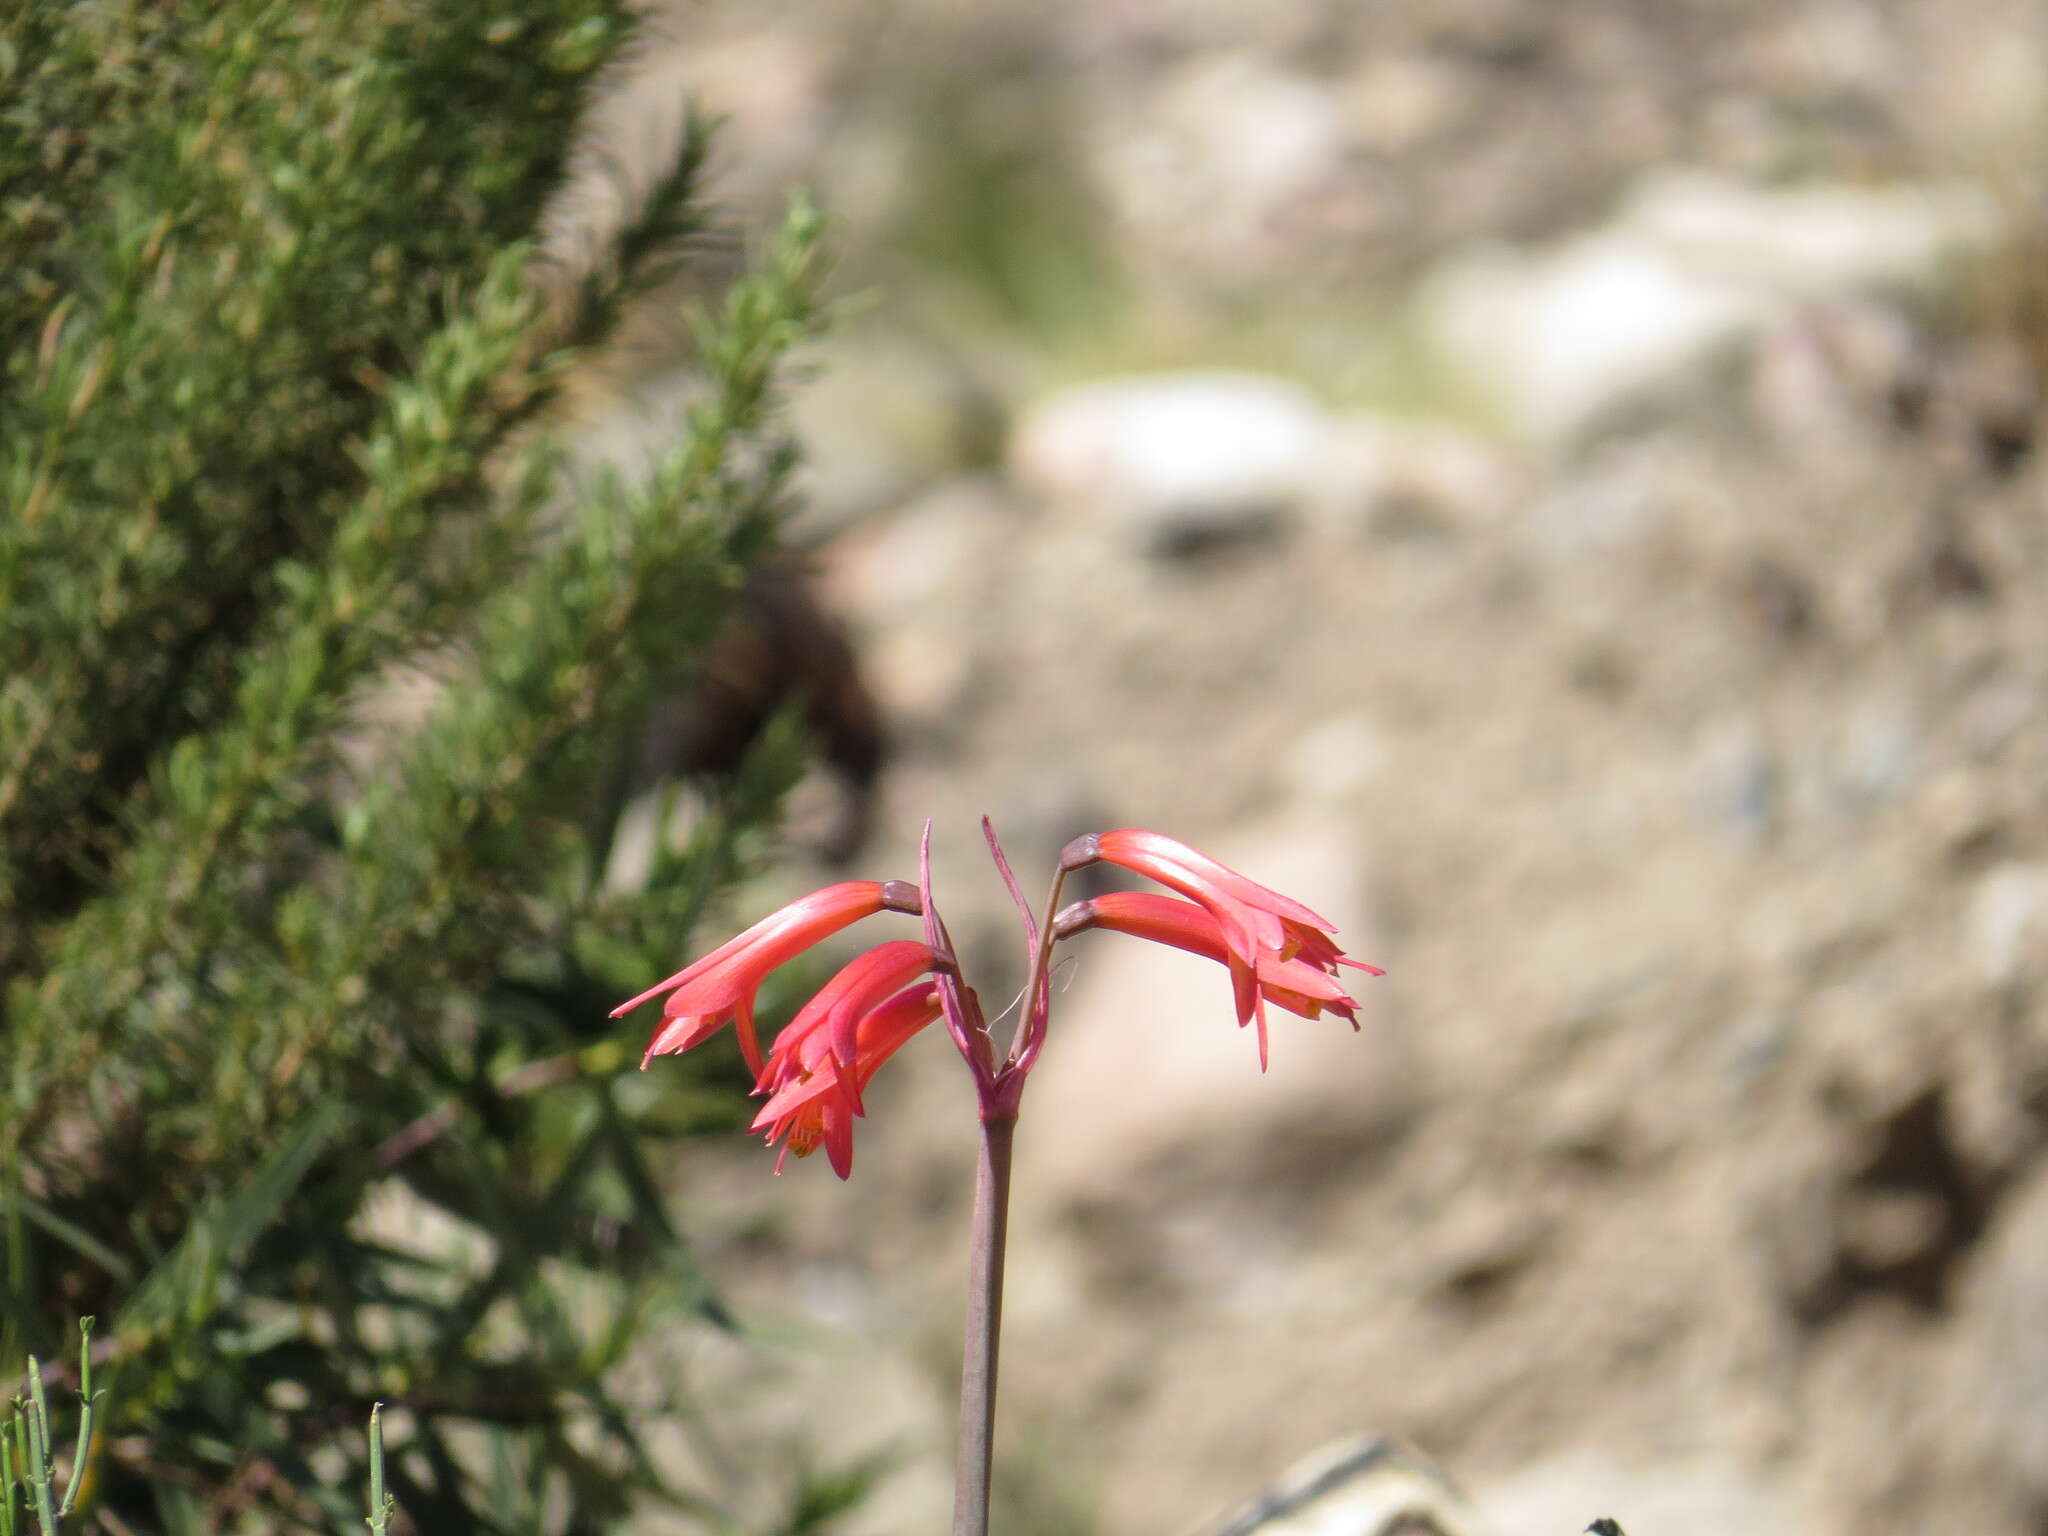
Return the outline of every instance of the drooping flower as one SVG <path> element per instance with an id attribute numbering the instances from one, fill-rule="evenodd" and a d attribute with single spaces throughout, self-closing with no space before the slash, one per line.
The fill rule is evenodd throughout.
<path id="1" fill-rule="evenodd" d="M 1252 881 L 1193 848 L 1161 834 L 1137 829 L 1125 829 L 1083 837 L 1068 845 L 1062 860 L 1070 868 L 1098 860 L 1115 864 L 1161 882 L 1209 910 L 1223 928 L 1229 948 L 1248 962 L 1262 950 L 1287 958 L 1306 941 L 1332 949 L 1333 924 L 1304 905 Z"/>
<path id="2" fill-rule="evenodd" d="M 812 1029 L 792 1044 L 782 1066 L 781 1083 L 758 1113 L 750 1129 L 764 1133 L 768 1145 L 785 1142 L 775 1165 L 779 1174 L 790 1151 L 803 1158 L 823 1144 L 835 1173 L 844 1181 L 850 1174 L 852 1159 L 852 1121 L 860 1111 L 860 1098 L 877 1070 L 913 1036 L 940 1017 L 941 1005 L 937 988 L 927 980 L 896 993 L 859 1015 L 850 1069 L 842 1069 L 839 1058 L 827 1048 L 823 1029 Z M 783 1037 L 777 1037 L 775 1055 L 783 1053 Z M 783 1036 L 796 1029 L 794 1020 Z"/>
<path id="3" fill-rule="evenodd" d="M 1063 850 L 1048 905 L 1056 905 L 1066 876 L 1086 865 L 1105 861 L 1151 877 L 1179 894 L 1117 893 L 1069 904 L 1042 926 L 1018 889 L 992 828 L 983 821 L 992 856 L 1021 913 L 1032 960 L 1022 996 L 1029 1000 L 1006 1050 L 999 1050 L 932 899 L 927 822 L 918 882 L 845 882 L 793 902 L 695 963 L 614 1010 L 614 1018 L 664 995 L 663 1018 L 641 1063 L 703 1043 L 731 1020 L 764 1102 L 752 1126 L 782 1147 L 776 1166 L 823 1146 L 841 1179 L 851 1171 L 853 1122 L 864 1114 L 863 1091 L 878 1068 L 919 1031 L 941 1018 L 972 1074 L 984 1125 L 1009 1123 L 1043 1042 L 1051 995 L 1047 983 L 1056 944 L 1090 928 L 1105 928 L 1172 945 L 1224 963 L 1231 974 L 1239 1027 L 1256 1024 L 1262 1071 L 1268 1062 L 1267 1004 L 1313 1019 L 1330 1012 L 1357 1026 L 1358 1003 L 1343 986 L 1341 967 L 1384 973 L 1341 953 L 1327 919 L 1175 840 L 1145 830 L 1127 829 L 1082 837 Z M 924 917 L 923 939 L 883 942 L 845 965 L 784 1027 L 763 1059 L 753 1017 L 756 993 L 767 972 L 858 919 L 885 909 Z"/>
<path id="4" fill-rule="evenodd" d="M 1270 996 L 1262 970 L 1298 961 L 1326 977 L 1335 977 L 1341 965 L 1380 974 L 1375 968 L 1344 956 L 1333 938 L 1334 925 L 1304 905 L 1247 878 L 1178 840 L 1140 829 L 1123 829 L 1079 838 L 1062 851 L 1062 868 L 1075 869 L 1097 861 L 1112 863 L 1158 881 L 1191 900 L 1214 921 L 1222 959 L 1230 970 L 1239 1025 L 1256 1022 L 1262 1070 L 1268 1062 L 1268 1044 L 1264 1005 Z"/>
<path id="5" fill-rule="evenodd" d="M 899 939 L 877 946 L 852 960 L 829 980 L 778 1034 L 764 1067 L 757 1072 L 756 1093 L 774 1095 L 792 1082 L 818 1072 L 828 1060 L 843 1069 L 858 1063 L 860 1023 L 870 1011 L 934 967 L 934 953 L 924 942 Z M 862 1113 L 857 1075 L 841 1073 L 839 1081 L 849 1094 L 853 1113 Z"/>
<path id="6" fill-rule="evenodd" d="M 920 908 L 916 889 L 903 882 L 850 881 L 829 886 L 787 905 L 691 965 L 612 1010 L 611 1017 L 618 1018 L 664 992 L 663 1023 L 654 1033 L 643 1056 L 642 1068 L 655 1056 L 686 1051 L 714 1035 L 730 1019 L 749 1067 L 758 1075 L 764 1069 L 753 1018 L 754 999 L 766 974 L 819 941 L 858 920 L 886 909 L 916 913 Z"/>
<path id="7" fill-rule="evenodd" d="M 1056 935 L 1062 939 L 1092 928 L 1108 929 L 1176 947 L 1224 964 L 1230 959 L 1220 923 L 1209 911 L 1191 902 L 1147 893 L 1118 892 L 1071 904 L 1056 919 Z M 1334 963 L 1341 962 L 1380 976 L 1381 969 L 1334 954 L 1330 965 L 1304 951 L 1286 960 L 1265 953 L 1257 957 L 1253 971 L 1260 999 L 1306 1018 L 1317 1018 L 1326 1012 L 1342 1018 L 1358 1029 L 1357 1000 L 1348 994 L 1335 975 Z M 1262 1068 L 1265 1063 L 1265 1036 L 1260 1036 Z"/>

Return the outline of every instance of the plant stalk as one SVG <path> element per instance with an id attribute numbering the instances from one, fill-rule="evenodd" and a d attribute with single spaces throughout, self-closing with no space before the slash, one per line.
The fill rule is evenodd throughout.
<path id="1" fill-rule="evenodd" d="M 1013 1113 L 982 1120 L 973 1213 L 956 1464 L 956 1485 L 952 1536 L 988 1536 L 995 1398 L 1014 1123 Z"/>

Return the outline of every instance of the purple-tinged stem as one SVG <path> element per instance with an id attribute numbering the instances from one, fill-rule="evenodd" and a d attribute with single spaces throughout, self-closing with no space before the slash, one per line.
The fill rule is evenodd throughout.
<path id="1" fill-rule="evenodd" d="M 1014 1120 L 1013 1114 L 980 1121 L 982 1131 L 973 1209 L 956 1466 L 955 1499 L 952 1536 L 988 1536 L 995 1400 Z"/>

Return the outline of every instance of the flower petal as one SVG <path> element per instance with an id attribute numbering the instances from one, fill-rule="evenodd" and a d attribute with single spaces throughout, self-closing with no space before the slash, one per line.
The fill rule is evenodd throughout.
<path id="1" fill-rule="evenodd" d="M 1250 962 L 1228 943 L 1222 923 L 1210 910 L 1193 902 L 1142 892 L 1118 892 L 1071 904 L 1055 918 L 1055 934 L 1063 939 L 1091 927 L 1105 928 L 1177 947 L 1229 966 L 1239 1026 L 1257 1025 L 1262 1071 L 1270 1058 L 1265 1006 L 1269 1002 L 1301 1016 L 1315 1018 L 1328 1010 L 1357 1026 L 1356 1003 L 1334 976 L 1337 963 L 1350 963 L 1381 975 L 1377 968 L 1346 961 L 1325 934 L 1313 933 L 1314 943 L 1302 946 L 1293 959 L 1263 952 Z"/>
<path id="2" fill-rule="evenodd" d="M 919 940 L 898 940 L 879 945 L 848 963 L 803 1007 L 777 1037 L 766 1068 L 757 1073 L 757 1090 L 773 1094 L 795 1074 L 814 1071 L 827 1053 L 844 1068 L 852 1068 L 859 1055 L 859 1027 L 864 1016 L 891 994 L 933 967 L 933 952 Z M 860 1113 L 858 1073 L 847 1073 L 856 1113 Z"/>
<path id="3" fill-rule="evenodd" d="M 1225 945 L 1250 965 L 1267 955 L 1285 959 L 1312 933 L 1326 945 L 1333 924 L 1302 904 L 1262 886 L 1179 841 L 1140 829 L 1122 829 L 1076 840 L 1062 853 L 1062 867 L 1072 868 L 1100 859 L 1148 876 L 1200 904 L 1218 920 Z"/>
<path id="4" fill-rule="evenodd" d="M 786 1143 L 776 1168 L 791 1150 L 802 1158 L 822 1143 L 836 1172 L 843 1180 L 850 1172 L 852 1156 L 852 1120 L 860 1111 L 858 1096 L 877 1070 L 910 1039 L 940 1016 L 940 1002 L 935 984 L 923 979 L 867 1010 L 858 1020 L 856 1056 L 849 1074 L 825 1048 L 830 1036 L 822 1026 L 813 1026 L 791 1044 L 785 1057 L 783 1039 L 778 1037 L 776 1054 L 786 1065 L 785 1079 L 758 1112 L 750 1129 Z M 816 1058 L 813 1066 L 798 1066 L 799 1058 L 807 1054 Z"/>
<path id="5" fill-rule="evenodd" d="M 690 966 L 611 1011 L 615 1018 L 666 992 L 662 1023 L 653 1035 L 643 1056 L 643 1070 L 654 1056 L 688 1050 L 710 1038 L 728 1020 L 734 1022 L 743 1056 L 757 1077 L 764 1067 L 753 1021 L 753 1002 L 765 974 L 825 937 L 882 909 L 904 910 L 904 901 L 916 899 L 900 882 L 851 881 L 823 888 L 783 907 Z"/>

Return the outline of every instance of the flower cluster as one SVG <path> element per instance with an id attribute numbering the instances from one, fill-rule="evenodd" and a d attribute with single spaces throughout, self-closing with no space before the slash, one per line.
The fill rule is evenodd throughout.
<path id="1" fill-rule="evenodd" d="M 1256 1024 L 1262 1070 L 1268 1058 L 1266 1003 L 1310 1019 L 1329 1012 L 1357 1026 L 1357 1003 L 1340 984 L 1340 966 L 1384 974 L 1340 953 L 1331 924 L 1305 906 L 1256 883 L 1182 843 L 1150 831 L 1120 830 L 1079 838 L 1063 851 L 1042 927 L 1019 897 L 1032 955 L 1025 1017 L 1005 1058 L 995 1060 L 973 991 L 959 981 L 958 964 L 932 902 L 927 852 L 920 882 L 842 882 L 795 901 L 693 964 L 613 1010 L 615 1018 L 663 995 L 662 1017 L 641 1063 L 698 1046 L 731 1022 L 764 1102 L 751 1128 L 784 1146 L 776 1164 L 822 1147 L 841 1179 L 851 1172 L 853 1120 L 864 1114 L 863 1093 L 877 1070 L 914 1035 L 943 1017 L 975 1076 L 985 1120 L 1011 1114 L 1044 1032 L 1049 958 L 1054 944 L 1097 927 L 1181 948 L 1223 963 L 1230 971 L 1239 1025 Z M 887 910 L 924 917 L 925 939 L 883 942 L 843 967 L 778 1034 L 764 1060 L 756 1035 L 752 1007 L 768 972 L 859 919 Z M 1057 907 L 1064 877 L 1096 861 L 1151 877 L 1179 897 L 1119 892 Z M 990 829 L 990 847 L 1008 881 L 1008 866 Z"/>
<path id="2" fill-rule="evenodd" d="M 1101 860 L 1146 876 L 1190 898 L 1184 901 L 1136 893 L 1107 895 L 1065 909 L 1055 924 L 1060 936 L 1097 926 L 1175 946 L 1225 963 L 1231 974 L 1239 1026 L 1255 1022 L 1262 1070 L 1267 1066 L 1269 1050 L 1265 1002 L 1313 1019 L 1327 1010 L 1357 1026 L 1356 1003 L 1339 984 L 1339 966 L 1349 966 L 1377 976 L 1385 971 L 1343 955 L 1334 940 L 1334 925 L 1304 905 L 1247 879 L 1185 844 L 1146 830 L 1121 830 L 1078 838 L 1062 852 L 1062 869 L 1075 869 Z"/>

